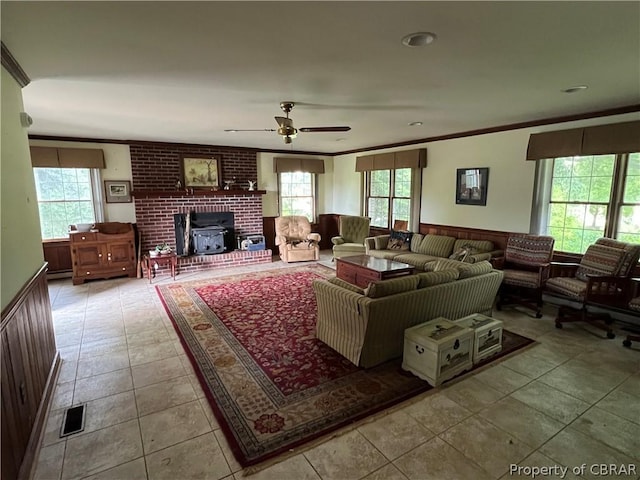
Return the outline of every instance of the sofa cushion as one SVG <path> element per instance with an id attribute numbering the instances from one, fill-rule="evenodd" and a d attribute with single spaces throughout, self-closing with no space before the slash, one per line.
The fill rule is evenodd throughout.
<path id="1" fill-rule="evenodd" d="M 420 270 L 425 270 L 424 266 L 428 263 L 432 262 L 438 259 L 438 257 L 433 257 L 428 255 L 405 252 L 401 251 L 400 254 L 393 259 L 394 261 L 406 263 L 415 267 Z"/>
<path id="2" fill-rule="evenodd" d="M 424 235 L 418 233 L 414 233 L 412 236 L 411 240 L 411 244 L 410 248 L 411 252 L 415 252 L 418 253 L 418 249 L 420 245 L 424 238 Z"/>
<path id="3" fill-rule="evenodd" d="M 456 239 L 453 237 L 428 234 L 424 238 L 416 250 L 412 249 L 415 253 L 419 253 L 443 258 L 447 258 L 452 252 L 454 243 Z"/>
<path id="4" fill-rule="evenodd" d="M 370 250 L 369 255 L 373 257 L 387 259 L 392 260 L 401 255 L 407 252 L 398 250 L 389 250 L 383 249 L 385 250 Z"/>
<path id="5" fill-rule="evenodd" d="M 492 251 L 494 248 L 493 242 L 486 240 L 477 240 L 461 239 L 457 239 L 454 244 L 453 249 L 455 251 L 463 247 L 467 246 L 474 250 L 472 254 L 483 253 Z"/>
<path id="6" fill-rule="evenodd" d="M 374 247 L 377 251 L 378 250 L 386 249 L 389 241 L 390 235 L 381 235 L 373 237 L 374 241 Z"/>
<path id="7" fill-rule="evenodd" d="M 445 259 L 440 258 L 434 262 L 431 262 L 425 265 L 425 270 L 428 271 L 435 271 L 435 272 L 444 270 L 453 269 L 452 268 L 457 270 L 459 266 L 463 263 L 457 260 Z"/>
<path id="8" fill-rule="evenodd" d="M 404 231 L 400 231 L 392 230 L 391 234 L 390 234 L 386 248 L 391 250 L 395 250 L 408 251 L 410 247 L 412 232 Z"/>
<path id="9" fill-rule="evenodd" d="M 459 278 L 461 279 L 468 278 L 489 273 L 493 270 L 491 263 L 487 261 L 482 261 L 473 264 L 463 263 L 458 267 L 460 273 Z"/>
<path id="10" fill-rule="evenodd" d="M 353 285 L 343 280 L 336 277 L 328 279 L 329 282 L 333 284 L 362 295 L 364 294 L 364 290 L 361 288 L 355 285 Z"/>
<path id="11" fill-rule="evenodd" d="M 423 288 L 435 285 L 447 283 L 457 280 L 459 276 L 459 271 L 456 269 L 450 269 L 446 270 L 443 270 L 436 272 L 431 271 L 427 272 L 422 272 L 417 275 L 419 279 L 418 288 Z"/>
<path id="12" fill-rule="evenodd" d="M 364 290 L 365 295 L 370 298 L 379 298 L 404 292 L 415 290 L 417 287 L 419 279 L 415 274 L 392 279 L 373 282 Z"/>
<path id="13" fill-rule="evenodd" d="M 620 266 L 624 259 L 625 254 L 624 250 L 604 245 L 592 244 L 587 249 L 580 263 L 580 267 L 577 270 L 575 276 L 578 280 L 587 281 L 587 275 L 601 275 L 599 276 L 615 275 L 618 273 Z"/>

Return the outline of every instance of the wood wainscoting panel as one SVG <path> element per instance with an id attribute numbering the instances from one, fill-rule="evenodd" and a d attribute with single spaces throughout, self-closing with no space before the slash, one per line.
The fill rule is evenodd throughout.
<path id="1" fill-rule="evenodd" d="M 46 262 L 2 312 L 0 333 L 2 340 L 2 377 L 1 381 L 2 415 L 1 437 L 2 449 L 1 469 L 3 479 L 26 479 L 30 478 L 48 407 L 55 385 L 60 362 L 56 347 L 51 308 L 46 275 L 47 267 Z"/>

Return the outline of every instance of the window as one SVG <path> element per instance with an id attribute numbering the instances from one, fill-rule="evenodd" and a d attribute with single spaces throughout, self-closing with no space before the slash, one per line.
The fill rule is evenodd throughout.
<path id="1" fill-rule="evenodd" d="M 563 157 L 553 159 L 551 175 L 551 188 L 548 204 L 546 233 L 554 237 L 556 250 L 568 252 L 582 253 L 599 238 L 604 236 L 618 239 L 625 242 L 640 243 L 640 152 L 630 154 Z"/>
<path id="2" fill-rule="evenodd" d="M 96 208 L 94 201 L 94 185 L 97 178 L 97 170 L 87 168 L 33 168 L 34 172 L 40 217 L 41 230 L 43 239 L 68 238 L 69 224 L 86 223 L 93 223 L 97 221 Z"/>
<path id="3" fill-rule="evenodd" d="M 396 221 L 406 221 L 410 226 L 412 206 L 411 198 L 412 186 L 412 168 L 402 168 L 391 170 L 374 170 L 366 172 L 366 215 L 371 218 L 371 226 L 390 229 Z"/>
<path id="4" fill-rule="evenodd" d="M 282 172 L 278 174 L 279 182 L 279 194 L 280 216 L 290 216 L 295 215 L 307 217 L 311 223 L 315 223 L 316 203 L 315 195 L 316 189 L 315 185 L 316 178 L 314 173 L 297 171 L 293 172 Z"/>

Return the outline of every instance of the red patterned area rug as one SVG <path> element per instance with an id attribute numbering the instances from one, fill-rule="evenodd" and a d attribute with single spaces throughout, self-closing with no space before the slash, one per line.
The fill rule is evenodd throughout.
<path id="1" fill-rule="evenodd" d="M 401 369 L 401 358 L 370 369 L 360 369 L 315 338 L 316 303 L 311 284 L 314 279 L 333 277 L 336 271 L 316 264 L 302 266 L 157 287 L 158 292 L 190 358 L 214 412 L 239 463 L 244 467 L 257 464 L 412 397 L 431 388 L 427 383 Z M 502 357 L 534 341 L 504 330 Z"/>

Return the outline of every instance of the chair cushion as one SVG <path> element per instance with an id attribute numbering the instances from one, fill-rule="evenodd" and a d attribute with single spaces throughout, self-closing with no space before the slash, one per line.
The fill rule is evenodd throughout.
<path id="1" fill-rule="evenodd" d="M 393 279 L 371 282 L 365 290 L 365 295 L 370 298 L 378 298 L 414 290 L 416 289 L 419 281 L 418 277 L 415 275 L 409 275 Z"/>
<path id="2" fill-rule="evenodd" d="M 390 250 L 396 250 L 407 251 L 410 249 L 410 245 L 412 234 L 412 232 L 392 230 L 386 248 Z"/>
<path id="3" fill-rule="evenodd" d="M 604 237 L 597 240 L 596 244 L 622 249 L 625 253 L 618 272 L 615 275 L 628 276 L 631 269 L 638 261 L 640 254 L 640 245 L 622 242 L 614 239 Z"/>
<path id="4" fill-rule="evenodd" d="M 503 279 L 503 283 L 509 285 L 530 288 L 538 288 L 542 286 L 539 283 L 540 275 L 536 272 L 523 270 L 509 269 L 503 269 L 504 276 Z"/>
<path id="5" fill-rule="evenodd" d="M 346 243 L 359 243 L 364 245 L 365 238 L 369 236 L 370 219 L 368 217 L 350 216 L 341 215 L 339 219 L 339 233 Z"/>
<path id="6" fill-rule="evenodd" d="M 304 216 L 283 216 L 275 218 L 275 225 L 276 235 L 286 237 L 287 242 L 298 240 L 306 240 L 311 230 L 311 226 L 309 220 Z"/>
<path id="7" fill-rule="evenodd" d="M 620 266 L 624 259 L 625 251 L 621 249 L 598 244 L 591 244 L 588 248 L 584 255 L 576 272 L 575 277 L 580 280 L 587 281 L 587 275 L 617 275 L 619 271 Z"/>
<path id="8" fill-rule="evenodd" d="M 459 278 L 459 271 L 456 269 L 450 269 L 448 270 L 443 270 L 436 272 L 431 271 L 427 272 L 422 272 L 417 275 L 419 279 L 418 288 L 423 288 L 435 285 L 452 282 Z"/>
<path id="9" fill-rule="evenodd" d="M 505 261 L 518 264 L 536 266 L 550 262 L 552 257 L 554 244 L 554 238 L 549 236 L 525 235 L 520 236 L 510 236 L 508 240 L 507 247 L 505 251 Z"/>
<path id="10" fill-rule="evenodd" d="M 545 286 L 549 291 L 556 292 L 568 297 L 579 299 L 583 298 L 586 292 L 586 282 L 573 277 L 555 277 L 547 280 Z"/>

